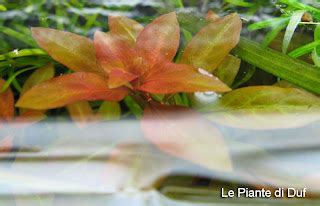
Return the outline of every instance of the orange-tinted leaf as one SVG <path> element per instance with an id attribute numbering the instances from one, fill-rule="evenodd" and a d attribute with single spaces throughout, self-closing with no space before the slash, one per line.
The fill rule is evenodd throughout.
<path id="1" fill-rule="evenodd" d="M 98 31 L 97 31 L 94 36 L 94 44 L 98 61 L 100 65 L 103 69 L 105 71 L 108 73 L 114 68 L 120 68 L 125 69 L 128 65 L 130 60 L 133 59 L 133 53 L 132 49 L 127 41 L 120 36 L 118 36 L 109 32 L 110 33 L 106 33 Z"/>
<path id="2" fill-rule="evenodd" d="M 196 112 L 190 109 L 184 107 L 160 105 L 152 103 L 152 104 L 146 107 L 142 122 L 142 129 L 145 136 L 149 140 L 162 151 L 168 154 L 173 155 L 211 169 L 223 171 L 228 171 L 232 169 L 230 156 L 222 135 L 220 133 L 211 123 L 202 117 Z"/>
<path id="3" fill-rule="evenodd" d="M 213 22 L 220 19 L 219 15 L 218 15 L 214 12 L 211 10 L 207 13 L 206 19 L 207 21 L 212 22 Z"/>
<path id="4" fill-rule="evenodd" d="M 55 71 L 54 69 L 54 65 L 51 63 L 48 64 L 38 69 L 31 74 L 25 82 L 22 88 L 20 95 L 22 95 L 28 90 L 34 86 L 45 81 L 52 79 L 54 76 Z M 22 114 L 29 110 L 27 110 L 23 108 L 20 108 L 20 114 Z M 45 112 L 46 111 L 43 111 L 43 116 Z M 34 112 L 38 112 L 40 111 L 36 111 Z"/>
<path id="5" fill-rule="evenodd" d="M 7 90 L 2 93 L 0 93 L 0 120 L 11 121 L 14 115 L 14 99 L 13 94 L 10 88 L 7 89 Z M 5 83 L 5 81 L 4 80 L 0 78 L 0 89 Z"/>
<path id="6" fill-rule="evenodd" d="M 139 89 L 143 91 L 152 93 L 157 94 L 162 94 L 182 92 L 186 92 L 190 93 L 195 92 L 204 92 L 208 91 L 225 92 L 230 90 L 230 88 L 214 76 L 209 76 L 201 73 L 195 70 L 191 66 L 180 64 L 167 64 L 164 68 L 157 71 L 152 72 L 146 77 L 146 81 Z"/>
<path id="7" fill-rule="evenodd" d="M 112 70 L 109 75 L 109 80 L 108 82 L 109 88 L 116 88 L 124 85 L 137 78 L 138 78 L 138 76 L 124 70 L 120 69 L 112 69 Z"/>
<path id="8" fill-rule="evenodd" d="M 236 46 L 239 40 L 240 36 L 240 32 L 242 27 L 242 23 L 239 16 L 235 14 L 232 14 L 225 17 L 215 21 L 202 28 L 195 36 L 187 46 L 181 60 L 181 63 L 192 65 L 196 68 L 201 68 L 205 69 L 210 72 L 217 68 L 218 66 L 224 59 L 230 51 L 232 49 Z"/>
<path id="9" fill-rule="evenodd" d="M 15 123 L 16 123 L 20 124 L 15 126 L 16 127 L 25 127 L 40 121 L 46 118 L 48 116 L 46 116 L 44 111 L 32 110 L 28 110 L 19 116 L 15 118 Z"/>
<path id="10" fill-rule="evenodd" d="M 180 32 L 178 21 L 175 13 L 170 13 L 165 15 L 160 16 L 147 26 L 145 28 L 138 37 L 137 42 L 137 52 L 144 58 L 149 60 L 152 64 L 161 63 L 164 61 L 171 61 L 175 57 L 177 50 L 179 46 Z"/>
<path id="11" fill-rule="evenodd" d="M 34 86 L 45 81 L 52 79 L 54 76 L 55 71 L 54 70 L 54 65 L 51 63 L 34 71 L 28 78 L 25 82 L 20 93 L 23 94 L 28 90 Z"/>
<path id="12" fill-rule="evenodd" d="M 101 72 L 97 66 L 95 52 L 93 42 L 88 38 L 71 33 L 52 29 L 42 28 L 32 28 L 32 32 L 33 36 L 36 40 L 40 47 L 46 51 L 52 58 L 68 67 L 70 69 L 76 71 L 97 72 Z"/>
<path id="13" fill-rule="evenodd" d="M 40 110 L 61 107 L 74 102 L 82 100 L 99 100 L 118 101 L 122 99 L 127 93 L 126 89 L 121 88 L 112 90 L 108 89 L 107 84 L 107 80 L 103 77 L 92 73 L 79 72 L 71 74 L 64 75 L 42 83 L 35 86 L 23 95 L 18 102 L 16 106 L 20 107 Z"/>
<path id="14" fill-rule="evenodd" d="M 140 33 L 143 29 L 143 26 L 139 23 L 133 20 L 126 17 L 120 16 L 112 17 L 114 16 L 109 16 L 109 27 L 111 32 L 116 35 L 119 36 L 126 41 L 130 43 L 131 46 L 134 46 L 137 38 Z"/>
<path id="15" fill-rule="evenodd" d="M 93 111 L 90 105 L 87 101 L 81 101 L 77 102 L 67 105 L 67 109 L 73 121 L 74 121 L 80 124 L 81 127 L 82 125 L 82 124 L 93 120 Z"/>

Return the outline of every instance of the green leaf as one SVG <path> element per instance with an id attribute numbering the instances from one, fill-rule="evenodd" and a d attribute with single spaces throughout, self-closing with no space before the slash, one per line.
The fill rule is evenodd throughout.
<path id="1" fill-rule="evenodd" d="M 54 76 L 55 71 L 54 70 L 54 66 L 51 62 L 50 64 L 44 66 L 34 71 L 28 78 L 25 82 L 22 89 L 21 94 L 23 94 L 28 90 L 34 86 L 42 82 L 52 79 Z"/>
<path id="2" fill-rule="evenodd" d="M 238 72 L 240 68 L 241 60 L 238 58 L 234 56 L 230 55 L 229 54 L 213 73 L 216 77 L 217 77 L 223 82 L 230 86 L 232 85 Z"/>
<path id="3" fill-rule="evenodd" d="M 0 4 L 0 11 L 7 11 L 7 9 L 4 5 Z"/>
<path id="4" fill-rule="evenodd" d="M 1 93 L 5 92 L 9 87 L 12 82 L 14 81 L 17 76 L 27 71 L 29 71 L 37 68 L 35 67 L 31 67 L 23 69 L 22 69 L 18 71 L 9 77 L 3 86 L 1 87 L 0 92 Z"/>
<path id="5" fill-rule="evenodd" d="M 255 4 L 253 3 L 247 2 L 243 0 L 225 0 L 225 2 L 238 6 L 244 7 L 248 7 L 249 8 L 255 6 Z"/>
<path id="6" fill-rule="evenodd" d="M 238 46 L 231 52 L 236 56 L 245 61 L 261 69 L 274 75 L 290 82 L 315 93 L 320 94 L 320 70 L 316 67 L 307 63 L 290 57 L 280 52 L 267 48 L 262 45 L 250 40 L 246 38 L 241 38 Z"/>
<path id="7" fill-rule="evenodd" d="M 211 23 L 201 29 L 193 38 L 187 46 L 183 54 L 181 59 L 181 63 L 191 65 L 196 68 L 201 68 L 211 72 L 217 68 L 228 54 L 236 45 L 238 43 L 242 26 L 242 23 L 239 16 L 236 14 L 232 14 Z"/>
<path id="8" fill-rule="evenodd" d="M 253 86 L 251 87 L 247 87 L 234 90 L 228 93 L 218 100 L 217 102 L 201 110 L 204 112 L 209 112 L 208 117 L 213 120 L 216 120 L 220 123 L 230 125 L 234 127 L 244 127 L 252 129 L 281 128 L 296 126 L 299 126 L 314 120 L 311 116 L 309 120 L 298 116 L 304 114 L 312 114 L 316 111 L 320 110 L 320 99 L 319 97 L 301 89 L 293 88 L 283 88 L 275 86 Z M 286 115 L 292 115 L 299 120 L 292 122 L 284 122 Z"/>
<path id="9" fill-rule="evenodd" d="M 306 11 L 302 10 L 298 10 L 293 13 L 291 17 L 285 33 L 283 42 L 282 51 L 283 53 L 287 53 L 288 48 L 291 41 L 294 33 L 297 27 L 301 21 L 302 16 L 303 16 Z"/>
<path id="10" fill-rule="evenodd" d="M 248 29 L 251 31 L 255 30 L 262 29 L 269 27 L 275 27 L 279 25 L 287 24 L 289 22 L 290 18 L 291 17 L 276 17 L 278 18 L 267 19 L 269 20 L 262 21 L 249 25 Z"/>
<path id="11" fill-rule="evenodd" d="M 23 49 L 21 50 L 15 50 L 2 55 L 0 55 L 0 61 L 6 60 L 7 59 L 23 57 L 30 56 L 34 56 L 47 55 L 43 50 L 39 49 Z"/>
<path id="12" fill-rule="evenodd" d="M 316 66 L 319 67 L 320 67 L 320 56 L 318 54 L 317 49 L 314 49 L 311 56 L 312 56 L 312 59 Z"/>
<path id="13" fill-rule="evenodd" d="M 22 33 L 16 31 L 10 28 L 6 27 L 0 26 L 0 32 L 1 32 L 7 35 L 17 39 L 25 43 L 30 46 L 35 47 L 37 47 L 37 45 L 35 41 L 29 36 Z"/>
<path id="14" fill-rule="evenodd" d="M 279 34 L 287 25 L 286 23 L 282 23 L 284 24 L 280 24 L 274 27 L 272 27 L 272 29 L 265 35 L 263 40 L 262 43 L 265 46 L 269 46 L 269 45 Z"/>
<path id="15" fill-rule="evenodd" d="M 132 97 L 128 96 L 126 96 L 124 100 L 124 101 L 126 105 L 129 109 L 137 118 L 141 118 L 142 116 L 143 110 L 138 103 L 136 103 Z"/>
<path id="16" fill-rule="evenodd" d="M 316 40 L 318 41 L 315 41 L 311 43 L 304 45 L 290 52 L 288 55 L 293 58 L 297 58 L 309 53 L 310 53 L 316 48 L 320 45 L 320 40 Z"/>
<path id="17" fill-rule="evenodd" d="M 104 101 L 101 105 L 97 113 L 98 118 L 102 119 L 103 120 L 119 120 L 121 116 L 121 110 L 120 106 L 118 102 L 114 102 Z"/>

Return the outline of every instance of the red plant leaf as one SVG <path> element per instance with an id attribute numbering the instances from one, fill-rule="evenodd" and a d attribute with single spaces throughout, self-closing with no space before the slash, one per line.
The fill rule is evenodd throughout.
<path id="1" fill-rule="evenodd" d="M 84 100 L 90 101 L 95 100 L 99 100 L 118 101 L 122 99 L 127 94 L 127 90 L 121 88 L 112 90 L 108 89 L 107 84 L 107 80 L 103 77 L 92 73 L 79 72 L 71 74 L 64 75 L 42 83 L 35 86 L 23 95 L 19 100 L 17 104 L 18 107 L 41 110 L 48 109 L 65 106 L 66 105 L 77 101 Z"/>
<path id="2" fill-rule="evenodd" d="M 142 129 L 145 136 L 150 141 L 162 151 L 166 153 L 192 162 L 211 169 L 225 171 L 232 170 L 231 161 L 227 147 L 224 142 L 223 136 L 220 133 L 209 121 L 205 119 L 196 112 L 188 108 L 182 107 L 161 105 L 152 103 L 146 107 L 142 121 Z"/>
<path id="3" fill-rule="evenodd" d="M 196 68 L 201 68 L 205 69 L 210 72 L 217 68 L 224 59 L 228 54 L 237 44 L 239 40 L 242 26 L 241 18 L 236 14 L 232 14 L 225 17 L 215 21 L 202 28 L 199 33 L 196 34 L 191 41 L 187 46 L 181 59 L 181 63 L 182 63 L 194 66 Z"/>
<path id="4" fill-rule="evenodd" d="M 138 37 L 137 42 L 136 48 L 138 53 L 144 58 L 149 60 L 152 65 L 166 61 L 172 61 L 175 56 L 179 46 L 180 32 L 178 21 L 175 13 L 168 13 L 170 14 L 163 15 L 154 20 L 154 21 L 145 27 L 145 28 Z"/>
<path id="5" fill-rule="evenodd" d="M 221 19 L 219 15 L 218 15 L 214 12 L 210 10 L 207 14 L 206 19 L 208 21 L 213 22 L 217 20 Z"/>
<path id="6" fill-rule="evenodd" d="M 230 91 L 230 88 L 214 76 L 209 76 L 201 73 L 195 70 L 190 66 L 181 64 L 177 64 L 169 63 L 164 66 L 164 68 L 152 72 L 148 75 L 146 77 L 145 83 L 139 88 L 140 90 L 156 94 L 162 94 L 182 92 L 192 93 L 193 92 L 204 92 L 208 91 L 225 92 Z"/>
<path id="7" fill-rule="evenodd" d="M 112 17 L 114 16 L 109 16 L 109 26 L 111 33 L 115 34 L 115 35 L 119 36 L 126 41 L 133 47 L 135 44 L 137 38 L 140 33 L 143 29 L 143 26 L 139 23 L 133 20 L 126 17 L 120 16 Z"/>
<path id="8" fill-rule="evenodd" d="M 110 89 L 115 88 L 122 86 L 139 77 L 139 76 L 136 75 L 121 69 L 112 69 L 112 70 L 109 75 L 109 79 L 108 83 Z"/>
<path id="9" fill-rule="evenodd" d="M 32 32 L 33 36 L 41 48 L 45 50 L 52 58 L 68 67 L 70 69 L 75 71 L 96 72 L 101 72 L 99 68 L 96 63 L 96 59 L 94 46 L 92 41 L 88 38 L 71 33 L 52 29 L 42 28 L 32 28 Z"/>
<path id="10" fill-rule="evenodd" d="M 1 120 L 8 121 L 12 120 L 14 116 L 14 99 L 13 94 L 10 88 L 9 88 L 2 93 L 0 93 L 0 123 L 1 121 Z M 4 80 L 0 78 L 0 88 L 2 88 L 5 83 L 5 81 Z"/>
<path id="11" fill-rule="evenodd" d="M 94 44 L 96 52 L 96 54 L 99 64 L 103 69 L 104 71 L 108 73 L 114 68 L 119 68 L 126 69 L 130 63 L 131 59 L 133 59 L 134 52 L 127 40 L 122 38 L 121 36 L 118 36 L 111 33 L 105 33 L 99 31 L 95 33 L 94 38 Z"/>

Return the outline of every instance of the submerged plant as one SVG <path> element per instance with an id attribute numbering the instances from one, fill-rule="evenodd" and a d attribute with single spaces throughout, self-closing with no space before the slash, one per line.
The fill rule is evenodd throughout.
<path id="1" fill-rule="evenodd" d="M 199 33 L 190 43 L 182 59 L 182 64 L 173 63 L 172 61 L 176 55 L 179 45 L 179 38 L 180 34 L 179 25 L 175 13 L 170 13 L 156 19 L 144 28 L 139 23 L 124 17 L 109 17 L 110 33 L 96 32 L 93 42 L 89 39 L 71 33 L 43 28 L 32 28 L 33 35 L 38 43 L 49 55 L 75 72 L 71 74 L 63 75 L 36 86 L 22 96 L 16 106 L 37 109 L 47 109 L 59 107 L 81 100 L 101 100 L 118 101 L 128 94 L 141 94 L 145 98 L 149 93 L 156 94 L 168 94 L 182 92 L 203 92 L 208 91 L 225 92 L 230 90 L 228 86 L 215 77 L 203 74 L 198 71 L 201 65 L 205 65 L 203 69 L 210 69 L 219 65 L 237 43 L 239 39 L 241 26 L 240 18 L 236 15 L 230 15 L 221 20 L 206 26 Z M 233 32 L 222 41 L 213 42 L 206 40 L 213 32 L 225 31 Z M 202 54 L 210 54 L 208 57 Z M 216 33 L 217 37 L 222 34 Z"/>
<path id="2" fill-rule="evenodd" d="M 221 135 L 210 123 L 195 112 L 188 109 L 176 106 L 169 106 L 166 101 L 158 102 L 153 98 L 155 94 L 165 94 L 204 92 L 210 91 L 222 93 L 231 90 L 227 85 L 211 74 L 228 57 L 230 50 L 234 48 L 239 40 L 241 28 L 241 21 L 238 15 L 232 14 L 220 19 L 211 19 L 194 37 L 186 47 L 182 56 L 174 61 L 180 45 L 180 33 L 179 24 L 175 13 L 170 13 L 159 17 L 144 28 L 134 20 L 123 17 L 109 17 L 110 32 L 106 33 L 99 31 L 95 33 L 93 41 L 84 37 L 66 32 L 43 28 L 32 28 L 33 36 L 41 48 L 45 50 L 52 58 L 70 68 L 75 73 L 65 74 L 36 85 L 22 95 L 17 103 L 17 107 L 39 110 L 50 109 L 87 101 L 99 100 L 118 101 L 129 95 L 145 108 L 142 126 L 147 138 L 162 151 L 194 162 L 210 168 L 223 170 L 231 168 L 230 160 Z M 209 147 L 205 150 L 213 154 L 202 153 L 203 145 Z M 171 116 L 171 110 L 183 115 Z M 173 140 L 169 145 L 167 140 Z M 193 127 L 189 124 L 194 124 L 197 128 Z M 200 136 L 196 137 L 195 132 Z"/>

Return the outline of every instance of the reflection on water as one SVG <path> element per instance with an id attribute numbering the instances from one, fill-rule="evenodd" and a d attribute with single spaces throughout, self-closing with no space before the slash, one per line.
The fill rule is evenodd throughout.
<path id="1" fill-rule="evenodd" d="M 221 124 L 212 123 L 212 127 L 218 128 L 223 136 L 232 164 L 232 170 L 225 172 L 213 169 L 209 169 L 194 162 L 178 158 L 162 152 L 147 140 L 142 132 L 140 122 L 133 120 L 122 120 L 124 121 L 97 123 L 90 123 L 84 127 L 79 128 L 76 124 L 68 122 L 61 123 L 43 122 L 21 129 L 16 129 L 18 125 L 10 125 L 0 128 L 0 134 L 2 138 L 12 137 L 12 148 L 37 148 L 39 150 L 2 152 L 0 156 L 0 194 L 8 196 L 15 196 L 28 195 L 20 197 L 25 200 L 36 194 L 65 194 L 57 197 L 56 201 L 68 200 L 75 204 L 88 194 L 96 194 L 103 200 L 110 199 L 110 205 L 119 205 L 122 200 L 121 195 L 126 198 L 133 198 L 137 205 L 142 205 L 141 201 L 156 201 L 158 204 L 144 203 L 148 205 L 163 205 L 159 199 L 165 198 L 154 191 L 153 187 L 160 188 L 167 195 L 174 194 L 178 196 L 185 193 L 184 187 L 192 189 L 192 185 L 177 181 L 169 186 L 163 180 L 172 175 L 205 177 L 210 179 L 214 182 L 217 180 L 257 188 L 262 187 L 273 188 L 286 187 L 302 188 L 307 187 L 309 194 L 318 194 L 320 190 L 320 154 L 319 150 L 320 142 L 319 134 L 320 126 L 320 121 L 307 122 L 298 127 L 257 130 L 231 127 Z M 207 193 L 207 197 L 214 198 L 219 202 L 219 187 L 212 188 L 208 185 L 204 188 Z M 203 149 L 202 154 L 211 154 L 212 151 L 206 151 L 209 147 L 199 140 L 193 142 Z M 173 139 L 163 138 L 161 144 L 171 148 L 176 143 Z M 172 125 L 180 125 L 181 117 L 170 119 Z M 287 117 L 286 124 L 297 120 Z M 196 194 L 200 190 L 195 187 L 191 191 Z M 208 136 L 217 134 L 210 134 L 211 130 L 206 130 Z M 187 151 L 189 148 L 179 148 Z M 215 153 L 218 157 L 223 154 Z M 76 197 L 71 194 L 80 195 Z M 304 119 L 303 114 L 300 119 Z M 185 196 L 190 198 L 190 194 Z"/>

